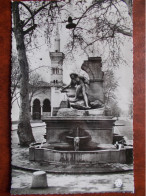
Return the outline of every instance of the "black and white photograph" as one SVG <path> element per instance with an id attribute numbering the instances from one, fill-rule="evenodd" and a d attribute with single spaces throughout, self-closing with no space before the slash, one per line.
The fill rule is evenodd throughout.
<path id="1" fill-rule="evenodd" d="M 115 192 L 130 193 L 134 193 L 133 150 L 133 36 L 133 0 L 59 0 L 43 1 L 11 1 L 11 8 L 12 27 L 11 40 L 11 193 L 15 195 L 28 194 L 66 194 L 89 193 L 110 193 Z"/>

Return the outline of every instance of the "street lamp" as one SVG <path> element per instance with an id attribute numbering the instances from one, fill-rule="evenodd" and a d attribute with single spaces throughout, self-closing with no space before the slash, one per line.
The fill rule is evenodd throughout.
<path id="1" fill-rule="evenodd" d="M 68 20 L 68 24 L 66 26 L 67 29 L 72 29 L 76 27 L 76 24 L 71 21 L 73 21 L 72 17 L 69 17 Z"/>

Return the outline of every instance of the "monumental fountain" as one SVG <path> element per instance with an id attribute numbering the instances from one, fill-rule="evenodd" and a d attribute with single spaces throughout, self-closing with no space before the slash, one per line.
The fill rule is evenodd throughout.
<path id="1" fill-rule="evenodd" d="M 62 89 L 62 92 L 67 94 L 68 100 L 68 107 L 64 108 L 60 107 L 56 116 L 42 118 L 46 125 L 46 132 L 45 136 L 46 142 L 42 144 L 34 144 L 30 146 L 29 151 L 29 159 L 32 161 L 41 161 L 58 163 L 69 164 L 101 163 L 127 163 L 127 155 L 129 151 L 129 147 L 122 145 L 119 148 L 114 138 L 114 133 L 115 119 L 113 119 L 110 109 L 105 107 L 104 102 L 103 82 L 103 78 L 104 74 L 102 70 L 102 63 L 100 57 L 89 57 L 87 61 L 82 64 L 81 69 L 87 73 L 89 77 L 89 83 L 87 84 L 86 79 L 75 74 L 71 74 L 71 83 L 66 87 Z M 116 146 L 113 144 L 116 143 Z"/>

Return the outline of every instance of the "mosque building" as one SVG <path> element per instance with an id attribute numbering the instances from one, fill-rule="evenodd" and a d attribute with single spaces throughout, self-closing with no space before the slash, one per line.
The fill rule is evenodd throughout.
<path id="1" fill-rule="evenodd" d="M 30 107 L 31 119 L 34 120 L 41 120 L 42 117 L 51 116 L 56 115 L 56 111 L 57 112 L 60 105 L 63 100 L 65 100 L 65 94 L 61 93 L 60 89 L 63 85 L 63 65 L 64 55 L 65 54 L 60 51 L 60 36 L 59 31 L 57 26 L 54 44 L 55 44 L 55 50 L 54 52 L 50 52 L 51 65 L 50 82 L 48 83 L 49 82 L 40 81 L 36 88 L 37 89 L 33 95 L 31 99 Z M 16 103 L 16 100 L 12 105 L 12 113 L 11 118 L 12 116 L 12 121 L 17 121 L 19 118 L 19 110 L 18 103 L 18 99 Z M 31 88 L 35 88 L 34 86 Z"/>

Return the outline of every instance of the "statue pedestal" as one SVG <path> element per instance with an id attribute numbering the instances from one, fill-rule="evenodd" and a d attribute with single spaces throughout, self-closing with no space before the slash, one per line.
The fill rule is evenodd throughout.
<path id="1" fill-rule="evenodd" d="M 73 117 L 73 118 L 75 117 L 88 116 L 92 117 L 90 116 L 100 116 L 100 117 L 105 115 L 105 111 L 106 111 L 104 107 L 103 108 L 93 109 L 85 110 L 81 110 L 70 108 L 62 108 L 58 110 L 57 116 L 60 117 L 65 117 L 63 118 L 69 117 Z"/>
<path id="2" fill-rule="evenodd" d="M 111 119 L 111 117 L 105 117 L 101 116 L 97 117 L 91 116 L 93 117 L 87 116 L 88 117 L 83 116 L 73 117 L 62 117 L 56 116 L 58 117 L 50 117 L 43 119 L 42 119 L 46 124 L 46 142 L 50 144 L 53 143 L 62 142 L 66 142 L 66 138 L 67 132 L 68 132 L 72 131 L 75 127 L 79 127 L 85 130 L 91 137 L 93 142 L 96 142 L 96 144 L 112 144 L 113 142 L 113 128 L 115 120 Z"/>
<path id="3" fill-rule="evenodd" d="M 91 102 L 95 102 L 93 101 L 98 100 L 104 103 L 104 99 L 103 86 L 103 78 L 104 74 L 102 70 L 101 71 L 102 66 L 101 59 L 100 57 L 89 57 L 88 60 L 84 61 L 84 62 L 81 67 L 81 69 L 85 71 L 89 76 L 89 81 L 90 83 L 88 93 L 88 98 Z"/>

